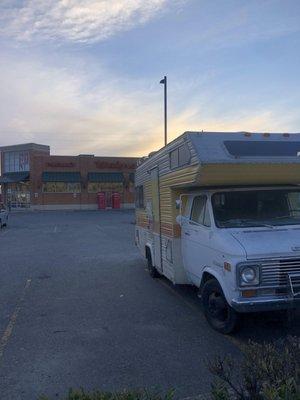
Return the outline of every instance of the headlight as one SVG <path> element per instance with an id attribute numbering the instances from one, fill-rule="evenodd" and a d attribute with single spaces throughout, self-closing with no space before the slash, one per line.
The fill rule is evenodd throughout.
<path id="1" fill-rule="evenodd" d="M 239 270 L 239 280 L 240 286 L 249 286 L 258 285 L 260 280 L 260 269 L 259 265 L 244 265 L 246 266 L 241 266 Z"/>

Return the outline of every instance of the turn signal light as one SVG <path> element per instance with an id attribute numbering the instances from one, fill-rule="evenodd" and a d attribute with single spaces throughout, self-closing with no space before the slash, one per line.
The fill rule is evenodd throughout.
<path id="1" fill-rule="evenodd" d="M 227 262 L 224 262 L 224 268 L 225 270 L 230 272 L 231 270 L 231 264 Z"/>
<path id="2" fill-rule="evenodd" d="M 257 291 L 255 290 L 244 290 L 246 291 L 242 291 L 242 297 L 249 298 L 249 297 L 253 297 L 257 295 Z"/>

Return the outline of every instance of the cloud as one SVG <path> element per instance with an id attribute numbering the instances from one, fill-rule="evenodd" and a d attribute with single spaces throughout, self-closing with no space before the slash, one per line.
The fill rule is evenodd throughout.
<path id="1" fill-rule="evenodd" d="M 117 78 L 103 68 L 97 66 L 98 76 L 95 81 L 89 65 L 85 66 L 78 62 L 74 61 L 73 74 L 65 67 L 51 66 L 35 61 L 10 59 L 7 55 L 6 63 L 0 65 L 1 86 L 0 97 L 0 141 L 2 145 L 32 141 L 40 143 L 50 144 L 54 153 L 67 154 L 90 153 L 110 155 L 119 154 L 142 154 L 149 149 L 157 133 L 156 127 L 160 125 L 162 120 L 160 91 L 150 90 L 147 84 L 138 81 L 130 82 Z"/>
<path id="2" fill-rule="evenodd" d="M 6 56 L 6 63 L 0 65 L 1 86 L 0 97 L 1 108 L 0 115 L 0 145 L 6 145 L 27 142 L 49 144 L 53 154 L 71 154 L 88 153 L 100 155 L 113 155 L 142 156 L 163 146 L 163 122 L 162 93 L 160 87 L 152 88 L 148 82 L 143 80 L 131 80 L 118 78 L 104 68 L 97 65 L 98 75 L 96 80 L 90 66 L 74 61 L 73 73 L 66 67 L 53 66 L 33 60 L 18 60 Z M 234 110 L 230 113 L 221 113 L 218 108 L 213 109 L 208 98 L 209 92 L 202 92 L 193 97 L 185 95 L 183 88 L 178 86 L 172 94 L 173 98 L 185 96 L 188 101 L 185 105 L 171 102 L 169 118 L 169 139 L 171 140 L 186 130 L 227 131 L 283 131 L 292 130 L 297 124 L 298 110 L 285 111 L 284 106 L 277 106 L 250 108 Z M 213 98 L 215 93 L 209 93 Z"/>
<path id="3" fill-rule="evenodd" d="M 0 35 L 11 37 L 20 41 L 42 40 L 43 39 L 76 42 L 91 43 L 104 40 L 120 32 L 128 30 L 138 25 L 145 23 L 162 11 L 166 5 L 173 6 L 183 1 L 176 0 L 47 0 L 24 0 L 21 4 L 17 5 L 12 2 L 7 2 L 0 5 Z"/>
<path id="4" fill-rule="evenodd" d="M 287 0 L 283 3 L 279 0 L 254 0 L 252 1 L 214 2 L 204 1 L 199 16 L 198 22 L 201 29 L 190 33 L 189 37 L 184 37 L 182 40 L 184 45 L 194 46 L 198 44 L 202 51 L 209 50 L 217 50 L 225 48 L 238 47 L 257 42 L 263 42 L 288 35 L 292 35 L 300 32 L 299 16 L 299 2 L 291 0 Z"/>

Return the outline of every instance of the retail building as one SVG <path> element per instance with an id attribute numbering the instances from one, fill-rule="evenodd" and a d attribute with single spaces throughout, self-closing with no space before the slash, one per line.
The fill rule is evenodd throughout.
<path id="1" fill-rule="evenodd" d="M 99 193 L 101 193 L 103 206 L 103 198 L 105 206 L 109 208 L 114 206 L 114 195 L 118 195 L 121 208 L 134 208 L 134 174 L 138 159 L 131 157 L 101 157 L 83 154 L 76 156 L 60 156 L 50 155 L 50 146 L 30 143 L 24 144 L 0 147 L 1 157 L 1 175 L 0 180 L 2 195 L 2 201 L 13 209 L 51 210 L 58 209 L 97 209 L 99 204 Z"/>

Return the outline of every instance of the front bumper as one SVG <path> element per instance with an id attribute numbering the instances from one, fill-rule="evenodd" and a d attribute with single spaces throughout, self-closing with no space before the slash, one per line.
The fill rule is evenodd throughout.
<path id="1" fill-rule="evenodd" d="M 249 299 L 250 298 L 244 299 L 233 299 L 231 305 L 236 311 L 241 313 L 258 312 L 268 311 L 285 310 L 291 309 L 300 308 L 300 296 L 283 296 L 281 297 L 275 296 L 273 297 L 265 297 Z"/>

